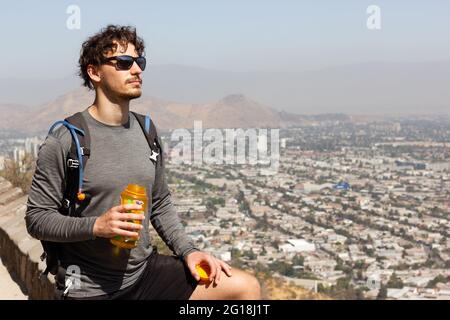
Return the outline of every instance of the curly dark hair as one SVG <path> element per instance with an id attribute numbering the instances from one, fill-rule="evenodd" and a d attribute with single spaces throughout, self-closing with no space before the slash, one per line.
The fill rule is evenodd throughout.
<path id="1" fill-rule="evenodd" d="M 87 66 L 91 64 L 98 67 L 102 62 L 107 53 L 116 51 L 118 48 L 117 42 L 126 49 L 129 43 L 134 45 L 138 55 L 144 55 L 145 47 L 143 39 L 137 36 L 135 27 L 127 26 L 109 25 L 96 34 L 87 39 L 82 45 L 79 61 L 79 71 L 78 75 L 83 79 L 83 85 L 92 90 L 93 86 L 90 78 L 87 72 Z"/>

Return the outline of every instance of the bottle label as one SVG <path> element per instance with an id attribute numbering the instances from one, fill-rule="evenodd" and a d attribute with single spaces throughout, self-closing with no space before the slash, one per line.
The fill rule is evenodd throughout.
<path id="1" fill-rule="evenodd" d="M 132 204 L 143 205 L 144 203 L 143 201 L 139 200 L 129 199 L 125 199 L 125 204 Z"/>

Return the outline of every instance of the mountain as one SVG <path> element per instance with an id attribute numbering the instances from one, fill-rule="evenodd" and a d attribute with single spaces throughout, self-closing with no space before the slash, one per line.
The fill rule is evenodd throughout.
<path id="1" fill-rule="evenodd" d="M 30 112 L 30 108 L 26 106 L 17 104 L 0 104 L 0 114 L 2 115 L 0 118 L 0 128 L 16 129 L 15 127 L 10 125 L 13 123 L 19 126 L 19 127 L 23 127 L 23 125 L 19 123 L 24 119 L 24 115 L 28 114 Z"/>
<path id="2" fill-rule="evenodd" d="M 130 110 L 150 115 L 160 130 L 170 130 L 178 128 L 193 128 L 195 121 L 202 121 L 202 128 L 272 128 L 286 126 L 279 112 L 267 106 L 261 104 L 241 94 L 230 94 L 217 101 L 203 104 L 191 104 L 168 101 L 152 97 L 142 97 L 131 102 Z M 42 105 L 35 109 L 19 106 L 15 107 L 4 105 L 0 107 L 4 116 L 1 126 L 2 129 L 15 129 L 30 134 L 45 133 L 54 122 L 62 119 L 78 111 L 82 111 L 94 101 L 94 92 L 81 88 L 60 96 L 50 103 Z M 287 117 L 286 113 L 282 114 Z"/>
<path id="3" fill-rule="evenodd" d="M 215 103 L 203 105 L 196 116 L 194 113 L 192 119 L 198 118 L 203 121 L 205 127 L 220 128 L 249 128 L 253 127 L 258 128 L 267 128 L 280 127 L 282 124 L 279 112 L 266 106 L 260 104 L 248 98 L 241 94 L 235 94 L 227 96 Z"/>
<path id="4" fill-rule="evenodd" d="M 144 93 L 169 101 L 177 101 L 184 104 L 205 104 L 219 100 L 230 93 L 241 93 L 275 109 L 297 114 L 342 113 L 348 114 L 421 113 L 450 114 L 450 61 L 420 62 L 375 62 L 336 66 L 314 70 L 285 72 L 236 72 L 215 70 L 181 65 L 149 65 L 143 76 L 144 80 L 143 85 Z M 50 101 L 55 97 L 77 87 L 82 81 L 73 75 L 62 79 L 41 80 L 0 79 L 0 103 L 12 103 L 30 105 L 41 105 Z"/>
<path id="5" fill-rule="evenodd" d="M 249 128 L 253 127 L 257 128 L 262 127 L 272 128 L 282 126 L 279 112 L 269 107 L 263 105 L 241 94 L 231 94 L 216 102 L 212 102 L 201 104 L 195 104 L 171 102 L 160 100 L 155 100 L 155 98 L 145 98 L 137 100 L 132 106 L 132 110 L 139 112 L 150 114 L 155 120 L 158 126 L 165 130 L 180 128 L 193 128 L 195 121 L 202 121 L 202 128 Z"/>
<path id="6" fill-rule="evenodd" d="M 22 122 L 27 132 L 36 132 L 48 129 L 55 121 L 64 119 L 66 117 L 90 105 L 94 98 L 93 93 L 83 89 L 72 91 L 55 99 L 54 101 L 39 107 L 37 110 L 32 110 L 28 113 L 26 118 Z"/>

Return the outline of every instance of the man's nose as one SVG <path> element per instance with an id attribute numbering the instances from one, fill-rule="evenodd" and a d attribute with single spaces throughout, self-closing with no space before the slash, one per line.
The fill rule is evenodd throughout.
<path id="1" fill-rule="evenodd" d="M 142 70 L 141 69 L 136 62 L 137 61 L 134 61 L 132 66 L 130 70 L 131 73 L 134 74 L 138 74 L 142 73 Z"/>

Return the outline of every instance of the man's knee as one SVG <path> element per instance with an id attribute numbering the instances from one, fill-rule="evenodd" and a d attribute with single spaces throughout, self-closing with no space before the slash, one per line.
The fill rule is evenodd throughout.
<path id="1" fill-rule="evenodd" d="M 252 275 L 249 275 L 250 278 L 248 282 L 249 283 L 248 298 L 248 299 L 252 299 L 259 300 L 261 297 L 261 287 L 259 282 L 257 278 Z"/>
<path id="2" fill-rule="evenodd" d="M 237 299 L 252 299 L 257 300 L 261 298 L 261 287 L 259 282 L 256 277 L 250 274 L 243 271 L 240 271 L 238 275 L 235 279 L 235 283 L 237 291 Z"/>
<path id="3" fill-rule="evenodd" d="M 233 269 L 231 277 L 228 277 L 224 274 L 222 274 L 223 280 L 220 280 L 219 285 L 199 285 L 194 291 L 190 298 L 191 300 L 219 299 L 242 300 L 257 300 L 261 299 L 261 288 L 258 280 L 253 275 L 238 269 Z"/>

